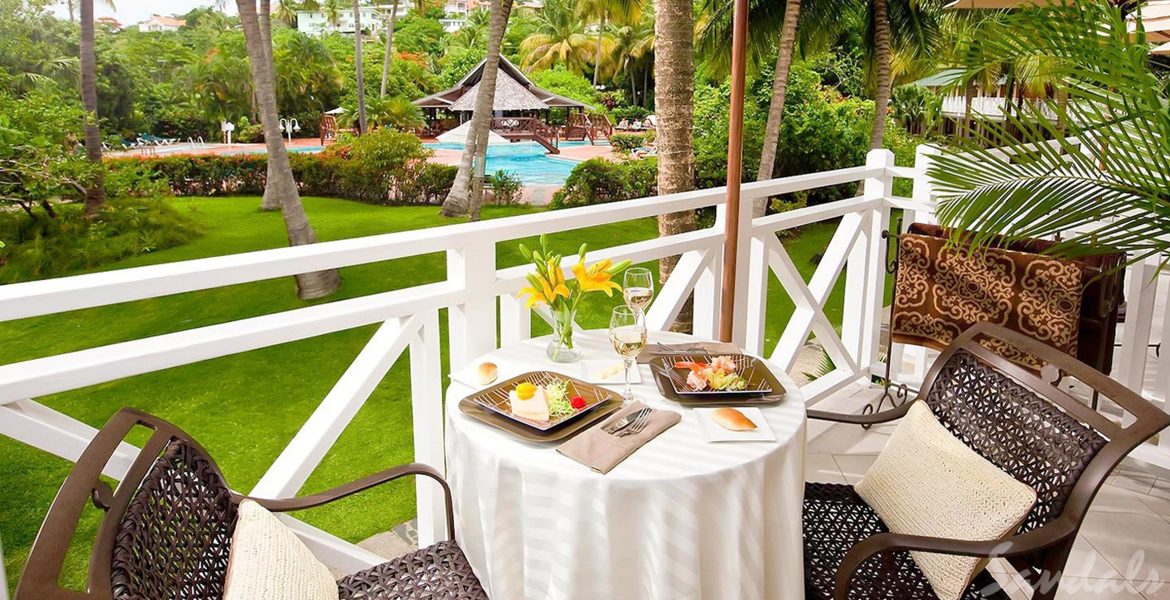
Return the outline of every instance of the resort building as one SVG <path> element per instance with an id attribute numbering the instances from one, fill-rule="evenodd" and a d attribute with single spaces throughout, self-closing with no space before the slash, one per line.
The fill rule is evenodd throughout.
<path id="1" fill-rule="evenodd" d="M 319 8 L 314 10 L 297 10 L 297 31 L 310 35 L 318 36 L 328 32 L 350 34 L 354 32 L 353 9 L 339 11 L 336 23 L 331 22 L 325 12 Z M 467 15 L 482 3 L 477 0 L 448 0 L 444 6 L 445 17 L 440 20 L 448 32 L 454 32 L 461 28 L 466 21 Z M 368 33 L 377 33 L 384 29 L 386 19 L 394 8 L 392 4 L 361 7 L 361 19 L 362 29 Z M 397 10 L 397 17 L 401 18 L 411 11 L 409 4 L 400 1 Z"/>
<path id="2" fill-rule="evenodd" d="M 149 19 L 138 24 L 138 28 L 140 32 L 174 32 L 186 24 L 185 20 L 173 17 L 157 15 L 157 13 Z"/>

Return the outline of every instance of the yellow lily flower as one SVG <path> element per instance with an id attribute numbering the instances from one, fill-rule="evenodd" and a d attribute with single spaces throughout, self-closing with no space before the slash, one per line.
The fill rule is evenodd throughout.
<path id="1" fill-rule="evenodd" d="M 548 303 L 547 298 L 539 291 L 531 287 L 524 287 L 518 292 L 518 297 L 521 297 L 525 295 L 529 296 L 526 303 L 526 307 L 530 309 L 536 304 L 541 303 Z"/>
<path id="2" fill-rule="evenodd" d="M 542 279 L 541 283 L 543 287 L 544 296 L 550 304 L 559 296 L 569 298 L 570 292 L 565 283 L 565 279 L 564 274 L 556 260 L 550 259 L 547 266 L 548 279 Z"/>
<path id="3" fill-rule="evenodd" d="M 583 292 L 602 291 L 611 297 L 614 290 L 621 290 L 621 286 L 611 280 L 612 275 L 608 270 L 612 263 L 610 259 L 605 259 L 589 267 L 585 266 L 584 260 L 580 261 L 572 270 Z"/>

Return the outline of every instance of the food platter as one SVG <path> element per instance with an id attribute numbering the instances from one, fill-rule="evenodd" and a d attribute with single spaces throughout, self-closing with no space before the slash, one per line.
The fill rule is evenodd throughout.
<path id="1" fill-rule="evenodd" d="M 687 372 L 691 369 L 674 366 L 679 363 L 711 363 L 717 358 L 709 355 L 680 355 L 659 356 L 653 359 L 650 364 L 658 390 L 665 398 L 687 406 L 709 406 L 723 404 L 732 404 L 750 406 L 771 405 L 782 401 L 787 391 L 764 362 L 754 357 L 743 355 L 722 355 L 734 360 L 737 371 L 744 380 L 742 389 L 724 390 L 696 390 L 687 383 Z"/>
<path id="2" fill-rule="evenodd" d="M 550 441 L 563 438 L 566 429 L 576 432 L 582 423 L 592 423 L 602 416 L 609 414 L 621 406 L 621 396 L 603 387 L 594 386 L 560 373 L 545 371 L 535 371 L 519 375 L 464 398 L 459 404 L 462 411 L 476 419 L 507 430 L 511 433 L 523 433 L 522 437 L 536 441 Z M 536 419 L 517 413 L 511 405 L 516 399 L 516 389 L 526 385 L 541 389 L 542 397 L 546 388 L 558 389 L 559 399 L 566 402 L 552 401 L 548 419 Z M 566 408 L 567 397 L 572 399 L 572 407 Z M 490 421 L 481 417 L 490 416 Z"/>

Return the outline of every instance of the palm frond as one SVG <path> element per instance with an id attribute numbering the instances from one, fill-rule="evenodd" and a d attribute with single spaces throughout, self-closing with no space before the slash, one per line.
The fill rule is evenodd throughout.
<path id="1" fill-rule="evenodd" d="M 981 118 L 981 134 L 963 144 L 945 150 L 929 171 L 940 195 L 939 219 L 982 246 L 1000 233 L 1010 240 L 1041 237 L 1062 239 L 1050 252 L 1069 257 L 1123 250 L 1135 261 L 1170 250 L 1170 122 L 1164 88 L 1150 70 L 1144 34 L 1128 35 L 1122 10 L 1106 3 L 1076 0 L 1068 5 L 1024 9 L 1010 15 L 973 45 L 964 63 L 965 79 L 973 78 L 993 64 L 1038 65 L 1048 74 L 1044 87 L 1055 90 L 1057 99 L 1029 100 L 1015 107 L 1003 121 Z"/>

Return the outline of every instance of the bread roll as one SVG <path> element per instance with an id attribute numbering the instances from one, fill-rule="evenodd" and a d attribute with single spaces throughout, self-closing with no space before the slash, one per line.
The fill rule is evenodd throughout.
<path id="1" fill-rule="evenodd" d="M 490 384 L 496 380 L 498 376 L 498 367 L 493 363 L 487 362 L 479 364 L 478 371 L 479 384 L 486 385 Z"/>
<path id="2" fill-rule="evenodd" d="M 757 429 L 757 426 L 740 411 L 736 409 L 727 407 L 715 409 L 711 414 L 713 421 L 726 429 L 733 431 L 749 431 Z"/>

